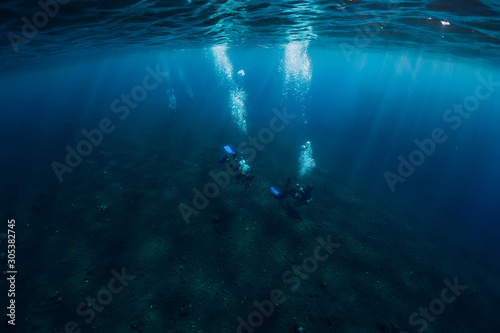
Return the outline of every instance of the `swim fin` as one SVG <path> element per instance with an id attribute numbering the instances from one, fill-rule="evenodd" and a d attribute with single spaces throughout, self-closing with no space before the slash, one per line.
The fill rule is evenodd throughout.
<path id="1" fill-rule="evenodd" d="M 235 154 L 230 147 L 231 146 L 224 146 L 225 151 L 229 154 L 234 155 L 235 155 Z"/>
<path id="2" fill-rule="evenodd" d="M 273 194 L 273 195 L 278 197 L 280 196 L 280 192 L 274 187 L 271 187 L 270 190 L 271 194 Z"/>
<path id="3" fill-rule="evenodd" d="M 228 157 L 227 155 L 224 155 L 219 161 L 220 164 L 223 164 L 227 162 L 229 158 Z"/>

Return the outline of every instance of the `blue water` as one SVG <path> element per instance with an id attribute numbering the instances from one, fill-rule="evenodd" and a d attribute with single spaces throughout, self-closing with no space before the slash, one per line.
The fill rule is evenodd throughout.
<path id="1" fill-rule="evenodd" d="M 498 232 L 499 198 L 494 192 L 500 184 L 498 169 L 500 140 L 496 134 L 500 119 L 497 112 L 500 101 L 499 89 L 500 73 L 493 67 L 445 57 L 414 57 L 399 53 L 383 53 L 363 54 L 363 59 L 349 63 L 339 50 L 307 49 L 307 56 L 310 62 L 310 80 L 299 78 L 287 87 L 284 60 L 285 48 L 263 50 L 226 50 L 233 69 L 233 77 L 242 68 L 245 73 L 237 87 L 246 93 L 245 105 L 247 132 L 237 131 L 236 119 L 232 122 L 230 92 L 235 86 L 216 70 L 214 57 L 208 49 L 200 50 L 124 55 L 120 60 L 105 58 L 97 62 L 87 62 L 10 77 L 2 81 L 3 115 L 8 123 L 3 132 L 4 142 L 11 142 L 14 136 L 16 144 L 8 144 L 5 149 L 13 154 L 19 154 L 19 145 L 25 151 L 18 157 L 40 156 L 37 162 L 49 168 L 51 161 L 64 159 L 66 146 L 84 139 L 80 131 L 97 127 L 100 120 L 108 116 L 119 129 L 122 125 L 134 133 L 139 132 L 141 123 L 149 124 L 159 119 L 167 124 L 176 121 L 190 128 L 206 127 L 216 131 L 227 126 L 237 132 L 225 140 L 234 142 L 256 133 L 268 122 L 273 109 L 287 106 L 296 117 L 285 135 L 290 142 L 290 151 L 299 154 L 301 144 L 311 140 L 318 168 L 340 173 L 346 178 L 362 182 L 368 187 L 427 215 L 433 223 L 460 226 L 488 237 Z M 413 141 L 429 139 L 435 128 L 442 128 L 448 139 L 444 143 L 436 144 L 434 151 L 404 182 L 396 182 L 392 189 L 384 175 L 387 170 L 397 175 L 400 155 L 407 158 L 417 147 Z M 121 121 L 122 112 L 112 112 L 112 102 L 124 93 L 129 95 L 148 73 L 146 66 L 156 70 L 156 65 L 169 74 Z M 467 96 L 474 96 L 476 88 L 482 84 L 479 78 L 493 81 L 492 92 L 482 87 L 481 92 L 489 96 L 477 106 L 468 118 L 460 116 L 445 121 L 443 117 L 454 104 L 463 104 Z M 176 109 L 169 108 L 169 89 L 175 93 Z M 22 160 L 6 159 L 19 166 Z M 46 176 L 57 182 L 55 175 Z M 292 153 L 288 158 L 296 160 Z"/>
<path id="2" fill-rule="evenodd" d="M 488 277 L 497 275 L 500 229 L 500 135 L 499 5 L 490 0 L 457 2 L 439 1 L 392 2 L 332 1 L 172 1 L 166 6 L 157 1 L 73 1 L 59 5 L 58 12 L 27 41 L 13 45 L 11 32 L 23 37 L 21 16 L 31 20 L 40 7 L 11 0 L 0 5 L 3 31 L 0 80 L 2 163 L 0 169 L 1 205 L 6 218 L 15 218 L 33 227 L 31 236 L 48 229 L 67 230 L 75 239 L 94 232 L 94 208 L 104 211 L 102 197 L 113 203 L 111 189 L 128 187 L 133 193 L 117 200 L 131 204 L 113 219 L 128 226 L 137 224 L 129 216 L 156 217 L 144 223 L 144 228 L 178 228 L 179 235 L 186 222 L 178 203 L 191 204 L 193 187 L 203 188 L 228 144 L 246 159 L 256 177 L 250 190 L 226 198 L 231 204 L 217 211 L 225 193 L 212 205 L 213 211 L 195 216 L 189 225 L 203 226 L 208 217 L 244 214 L 262 210 L 262 217 L 277 207 L 262 199 L 272 186 L 282 189 L 286 177 L 315 187 L 314 201 L 298 213 L 323 228 L 335 230 L 342 224 L 331 217 L 347 202 L 363 201 L 360 211 L 377 201 L 378 210 L 394 217 L 375 239 L 388 237 L 401 245 L 407 240 L 398 238 L 398 218 L 411 220 L 411 228 L 428 231 L 436 248 L 449 243 L 467 254 L 467 258 L 482 265 Z M 276 116 L 284 129 L 273 132 L 268 142 L 262 142 Z M 80 157 L 68 163 L 68 152 L 80 150 Z M 231 230 L 242 221 L 234 219 L 224 231 Z M 355 220 L 361 225 L 371 222 L 370 212 L 365 220 Z M 256 136 L 263 148 L 250 144 Z M 88 223 L 91 231 L 76 231 Z"/>

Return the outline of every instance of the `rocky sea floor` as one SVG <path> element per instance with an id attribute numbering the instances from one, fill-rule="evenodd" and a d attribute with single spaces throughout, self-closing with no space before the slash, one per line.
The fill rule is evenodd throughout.
<path id="1" fill-rule="evenodd" d="M 317 167 L 305 180 L 315 187 L 313 204 L 301 207 L 283 205 L 269 194 L 269 186 L 283 187 L 285 177 L 295 174 L 279 141 L 251 164 L 257 176 L 248 190 L 234 180 L 186 225 L 178 208 L 180 203 L 192 204 L 193 188 L 202 189 L 211 179 L 207 173 L 224 170 L 218 163 L 220 139 L 212 136 L 180 135 L 174 140 L 156 131 L 135 134 L 133 140 L 118 133 L 109 138 L 59 185 L 47 166 L 40 167 L 34 177 L 47 179 L 45 187 L 24 188 L 21 196 L 13 186 L 1 205 L 17 220 L 19 273 L 18 278 L 18 323 L 16 329 L 20 332 L 121 332 L 348 332 L 412 333 L 425 328 L 425 332 L 494 332 L 500 323 L 496 312 L 500 289 L 497 272 L 405 207 L 391 205 L 387 198 L 324 167 Z"/>

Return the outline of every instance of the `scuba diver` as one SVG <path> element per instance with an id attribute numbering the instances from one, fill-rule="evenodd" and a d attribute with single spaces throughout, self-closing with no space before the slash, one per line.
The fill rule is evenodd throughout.
<path id="1" fill-rule="evenodd" d="M 224 146 L 224 150 L 228 153 L 222 157 L 219 161 L 220 164 L 225 164 L 226 162 L 236 176 L 236 180 L 239 184 L 241 182 L 247 188 L 251 186 L 251 182 L 255 175 L 250 174 L 250 168 L 244 159 L 238 159 L 236 155 L 229 146 Z"/>
<path id="2" fill-rule="evenodd" d="M 291 196 L 295 201 L 294 205 L 299 206 L 306 205 L 312 202 L 312 190 L 315 189 L 311 186 L 301 187 L 298 183 L 295 188 L 290 188 L 291 178 L 286 179 L 285 189 L 283 192 L 279 192 L 275 187 L 271 187 L 270 191 L 272 195 L 278 198 L 280 202 L 284 200 L 288 204 L 286 200 L 287 195 Z"/>

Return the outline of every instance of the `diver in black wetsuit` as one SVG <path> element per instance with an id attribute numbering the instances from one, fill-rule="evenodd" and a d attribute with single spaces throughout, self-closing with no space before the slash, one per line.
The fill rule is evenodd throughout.
<path id="1" fill-rule="evenodd" d="M 219 161 L 220 164 L 228 163 L 228 165 L 233 171 L 236 175 L 236 179 L 238 183 L 243 183 L 246 189 L 251 186 L 251 182 L 256 175 L 250 174 L 250 168 L 244 159 L 238 159 L 236 155 L 229 146 L 225 146 L 224 148 L 231 158 L 226 155 L 222 157 Z"/>
<path id="2" fill-rule="evenodd" d="M 295 206 L 299 206 L 309 204 L 312 200 L 312 191 L 314 188 L 308 185 L 305 189 L 303 187 L 299 187 L 296 189 L 291 189 L 289 190 L 289 194 L 296 200 L 295 202 Z"/>
<path id="3" fill-rule="evenodd" d="M 291 178 L 286 178 L 285 190 L 281 193 L 275 188 L 271 186 L 271 193 L 281 201 L 285 199 L 288 194 L 295 200 L 294 206 L 299 206 L 306 205 L 312 202 L 312 193 L 313 187 L 309 185 L 305 188 L 301 187 L 297 184 L 296 188 L 289 188 L 291 182 Z"/>

